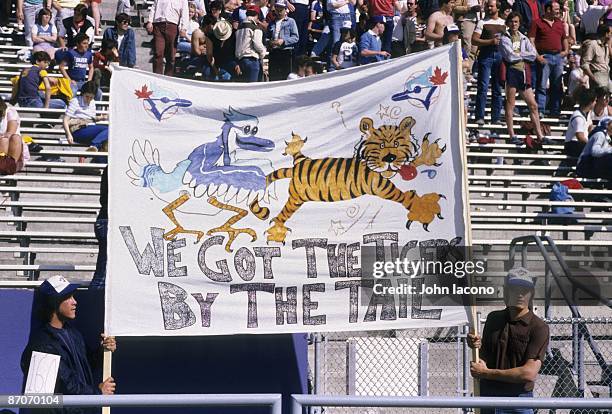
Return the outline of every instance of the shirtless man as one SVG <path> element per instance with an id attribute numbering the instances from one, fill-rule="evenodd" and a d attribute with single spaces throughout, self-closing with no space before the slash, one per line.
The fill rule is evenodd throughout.
<path id="1" fill-rule="evenodd" d="M 206 56 L 206 36 L 210 34 L 214 25 L 217 20 L 214 16 L 210 15 L 205 15 L 201 21 L 200 28 L 194 30 L 192 34 L 191 43 L 192 48 L 191 52 L 193 57 L 197 57 Z"/>
<path id="2" fill-rule="evenodd" d="M 440 9 L 429 16 L 427 23 L 427 27 L 425 31 L 425 38 L 436 47 L 441 46 L 443 43 L 444 31 L 445 27 L 454 24 L 454 19 L 452 13 L 455 4 L 455 0 L 440 0 L 439 3 Z"/>

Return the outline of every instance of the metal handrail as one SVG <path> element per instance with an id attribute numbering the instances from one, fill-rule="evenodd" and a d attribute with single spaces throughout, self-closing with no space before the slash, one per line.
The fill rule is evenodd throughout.
<path id="1" fill-rule="evenodd" d="M 302 414 L 302 407 L 322 406 L 335 407 L 382 407 L 411 408 L 415 407 L 424 408 L 525 408 L 572 409 L 609 409 L 612 405 L 612 398 L 583 399 L 579 398 L 533 398 L 511 397 L 385 397 L 330 395 L 314 395 L 292 394 L 292 414 Z"/>
<path id="2" fill-rule="evenodd" d="M 236 406 L 269 406 L 272 414 L 282 414 L 282 399 L 281 394 L 130 394 L 128 395 L 63 395 L 63 407 L 140 407 L 151 406 L 160 407 L 181 406 L 185 407 Z"/>

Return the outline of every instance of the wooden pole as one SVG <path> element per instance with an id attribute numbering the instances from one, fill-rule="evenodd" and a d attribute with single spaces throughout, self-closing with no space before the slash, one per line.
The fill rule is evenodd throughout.
<path id="1" fill-rule="evenodd" d="M 102 377 L 103 381 L 105 380 L 113 374 L 111 374 L 112 370 L 112 352 L 108 350 L 104 350 L 103 359 L 103 373 Z M 102 407 L 102 414 L 110 414 L 110 407 Z"/>
<path id="2" fill-rule="evenodd" d="M 467 161 L 467 155 L 466 122 L 464 112 L 463 62 L 462 57 L 461 41 L 455 41 L 456 62 L 457 68 L 456 72 L 457 80 L 457 93 L 459 125 L 460 145 L 463 167 L 463 190 L 464 220 L 466 227 L 466 238 L 465 242 L 466 248 L 466 260 L 470 260 L 472 256 L 472 243 L 471 220 L 469 206 L 469 201 Z M 468 305 L 470 309 L 468 317 L 470 326 L 469 333 L 478 335 L 477 307 L 474 296 L 470 295 Z M 473 391 L 474 396 L 480 396 L 480 385 L 479 380 L 473 378 Z M 472 361 L 479 361 L 479 349 L 472 349 Z M 473 276 L 469 275 L 469 282 L 470 286 L 474 286 Z M 475 414 L 480 413 L 480 409 L 474 409 Z"/>

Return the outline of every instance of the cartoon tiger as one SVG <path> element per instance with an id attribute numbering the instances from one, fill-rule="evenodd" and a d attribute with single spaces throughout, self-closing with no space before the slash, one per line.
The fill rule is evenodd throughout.
<path id="1" fill-rule="evenodd" d="M 360 130 L 362 134 L 362 139 L 355 148 L 355 157 L 359 160 L 363 160 L 372 171 L 378 172 L 385 178 L 392 178 L 405 164 L 412 164 L 415 168 L 421 165 L 438 166 L 437 160 L 446 149 L 446 146 L 439 148 L 437 139 L 433 144 L 429 142 L 430 134 L 426 134 L 420 146 L 411 133 L 415 119 L 409 116 L 403 119 L 398 126 L 392 125 L 383 125 L 378 128 L 374 128 L 372 118 L 364 117 L 360 122 Z"/>
<path id="2" fill-rule="evenodd" d="M 372 195 L 402 204 L 408 212 L 406 225 L 408 229 L 413 221 L 422 222 L 424 230 L 428 231 L 428 226 L 436 217 L 443 219 L 438 201 L 445 196 L 435 193 L 431 193 L 419 196 L 413 191 L 402 192 L 383 174 L 388 168 L 384 171 L 376 171 L 369 167 L 366 161 L 355 158 L 332 158 L 312 159 L 305 156 L 301 151 L 306 140 L 294 133 L 285 150 L 285 154 L 293 157 L 294 161 L 293 167 L 278 169 L 266 176 L 266 186 L 280 179 L 291 179 L 289 186 L 289 198 L 282 210 L 271 222 L 275 223 L 267 230 L 267 241 L 284 242 L 289 229 L 284 225 L 304 203 L 312 201 L 331 202 L 354 199 L 364 195 Z M 410 136 L 410 130 L 414 124 L 414 118 L 408 117 L 400 123 L 399 132 L 402 137 Z M 256 199 L 251 205 L 251 210 L 261 219 L 267 219 L 270 209 L 260 207 Z M 402 140 L 398 146 L 392 145 L 395 150 L 392 154 L 403 154 L 407 157 L 410 152 L 405 147 L 407 140 Z M 363 118 L 361 124 L 367 123 L 369 118 Z M 386 164 L 394 164 L 392 160 Z M 385 143 L 392 142 L 387 139 Z"/>

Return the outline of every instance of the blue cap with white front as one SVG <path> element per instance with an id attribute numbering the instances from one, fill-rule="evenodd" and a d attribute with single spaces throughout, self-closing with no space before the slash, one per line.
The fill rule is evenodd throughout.
<path id="1" fill-rule="evenodd" d="M 520 267 L 516 267 L 508 271 L 505 280 L 505 284 L 511 286 L 521 286 L 531 288 L 535 288 L 535 283 L 534 279 L 531 274 L 526 268 Z"/>
<path id="2" fill-rule="evenodd" d="M 80 285 L 75 283 L 71 283 L 61 275 L 54 275 L 45 280 L 39 287 L 39 292 L 44 295 L 49 296 L 59 297 L 67 295 L 75 291 Z"/>

